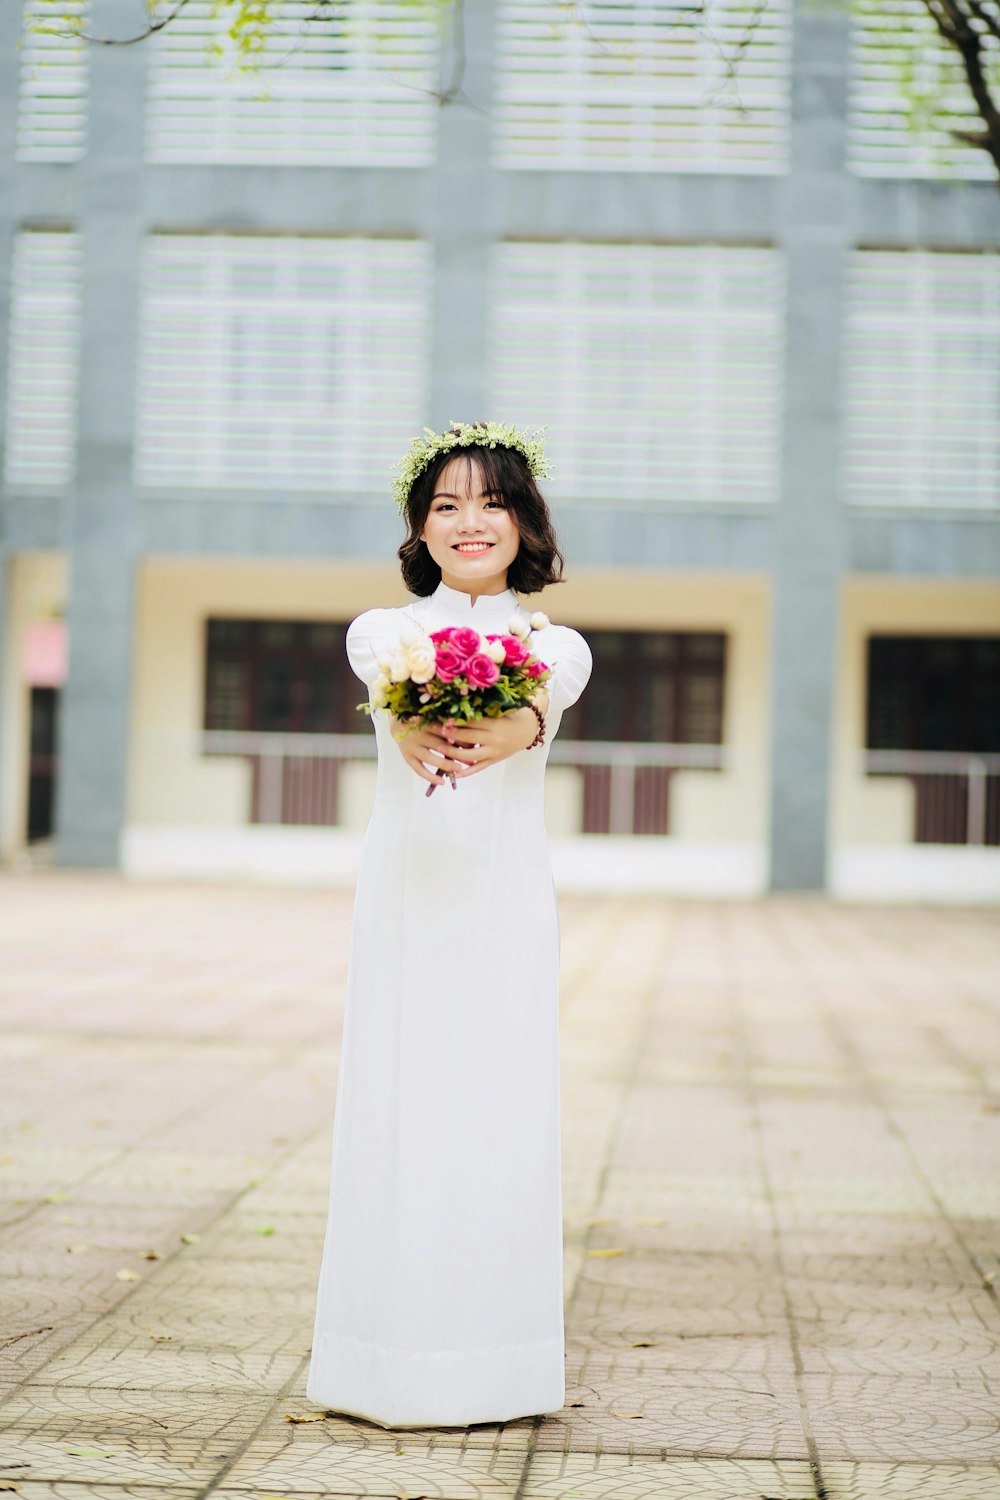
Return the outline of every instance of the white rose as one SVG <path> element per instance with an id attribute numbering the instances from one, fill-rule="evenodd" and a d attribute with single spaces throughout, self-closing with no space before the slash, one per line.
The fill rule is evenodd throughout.
<path id="1" fill-rule="evenodd" d="M 520 616 L 516 616 L 511 619 L 508 628 L 509 633 L 519 638 L 524 639 L 529 633 L 530 627 L 521 620 Z"/>
<path id="2" fill-rule="evenodd" d="M 392 658 L 390 665 L 390 670 L 389 675 L 392 682 L 400 682 L 406 680 L 410 674 L 409 664 L 405 656 L 401 655 L 397 655 Z"/>
<path id="3" fill-rule="evenodd" d="M 505 660 L 506 654 L 502 641 L 496 640 L 485 643 L 485 652 L 496 664 L 503 664 Z"/>
<path id="4" fill-rule="evenodd" d="M 404 648 L 410 645 L 415 644 L 419 641 L 425 639 L 425 633 L 422 628 L 414 624 L 407 624 L 402 628 L 399 638 L 400 643 Z"/>
<path id="5" fill-rule="evenodd" d="M 381 673 L 388 678 L 391 670 L 392 657 L 388 654 L 383 654 L 376 658 L 377 664 Z"/>
<path id="6" fill-rule="evenodd" d="M 415 642 L 407 647 L 405 654 L 409 667 L 409 675 L 412 681 L 419 684 L 427 682 L 434 676 L 436 665 L 436 651 L 433 643 L 429 639 Z"/>
<path id="7" fill-rule="evenodd" d="M 536 611 L 530 617 L 530 625 L 532 630 L 540 631 L 548 627 L 551 623 L 548 616 L 544 612 Z"/>

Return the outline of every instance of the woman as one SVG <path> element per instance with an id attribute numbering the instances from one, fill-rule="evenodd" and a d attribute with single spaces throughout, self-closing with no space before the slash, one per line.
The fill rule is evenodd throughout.
<path id="1" fill-rule="evenodd" d="M 533 705 L 449 731 L 427 727 L 406 735 L 384 710 L 373 712 L 379 761 L 376 794 L 357 883 L 333 1144 L 329 1216 L 320 1275 L 307 1397 L 321 1406 L 394 1428 L 498 1423 L 563 1407 L 564 1369 L 558 1031 L 559 923 L 543 814 L 544 765 L 562 713 L 581 693 L 591 673 L 591 651 L 577 631 L 552 624 L 530 636 L 531 648 L 553 671 Z M 399 609 L 370 609 L 353 621 L 346 636 L 350 666 L 371 689 L 405 629 L 468 625 L 486 636 L 531 618 L 516 596 L 561 581 L 562 557 L 536 479 L 546 472 L 539 439 L 496 424 L 467 424 L 415 440 L 395 487 L 408 529 L 398 554 L 413 602 Z"/>

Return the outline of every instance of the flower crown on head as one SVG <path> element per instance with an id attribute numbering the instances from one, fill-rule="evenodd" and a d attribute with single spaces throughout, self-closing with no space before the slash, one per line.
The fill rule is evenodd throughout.
<path id="1" fill-rule="evenodd" d="M 544 428 L 520 430 L 511 424 L 491 422 L 460 423 L 452 422 L 442 434 L 436 434 L 426 427 L 422 436 L 414 438 L 409 451 L 393 468 L 398 471 L 392 482 L 393 495 L 400 510 L 404 512 L 413 483 L 437 456 L 455 449 L 473 446 L 494 448 L 505 447 L 515 450 L 523 456 L 533 477 L 537 479 L 548 477 L 549 469 L 545 455 L 543 438 Z"/>

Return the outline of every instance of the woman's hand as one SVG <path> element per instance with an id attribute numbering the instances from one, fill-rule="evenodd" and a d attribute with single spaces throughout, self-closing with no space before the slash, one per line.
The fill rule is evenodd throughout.
<path id="1" fill-rule="evenodd" d="M 435 785 L 440 783 L 446 775 L 464 770 L 463 762 L 453 756 L 441 727 L 431 723 L 409 728 L 406 722 L 390 714 L 389 721 L 391 734 L 396 741 L 405 761 L 417 775 Z"/>
<path id="2" fill-rule="evenodd" d="M 486 717 L 470 723 L 446 724 L 441 726 L 446 744 L 453 747 L 450 753 L 463 763 L 456 773 L 459 780 L 472 775 L 528 747 L 535 739 L 539 727 L 536 715 L 527 706 L 492 717 Z M 548 694 L 543 689 L 532 700 L 544 715 L 548 707 Z"/>

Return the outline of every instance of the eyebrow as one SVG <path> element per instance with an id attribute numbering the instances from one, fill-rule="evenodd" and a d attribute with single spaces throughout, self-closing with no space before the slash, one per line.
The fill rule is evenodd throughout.
<path id="1" fill-rule="evenodd" d="M 462 498 L 454 492 L 441 492 L 435 492 L 431 499 L 445 498 L 454 499 Z M 498 489 L 490 489 L 482 492 L 482 498 L 502 498 L 501 493 Z"/>

